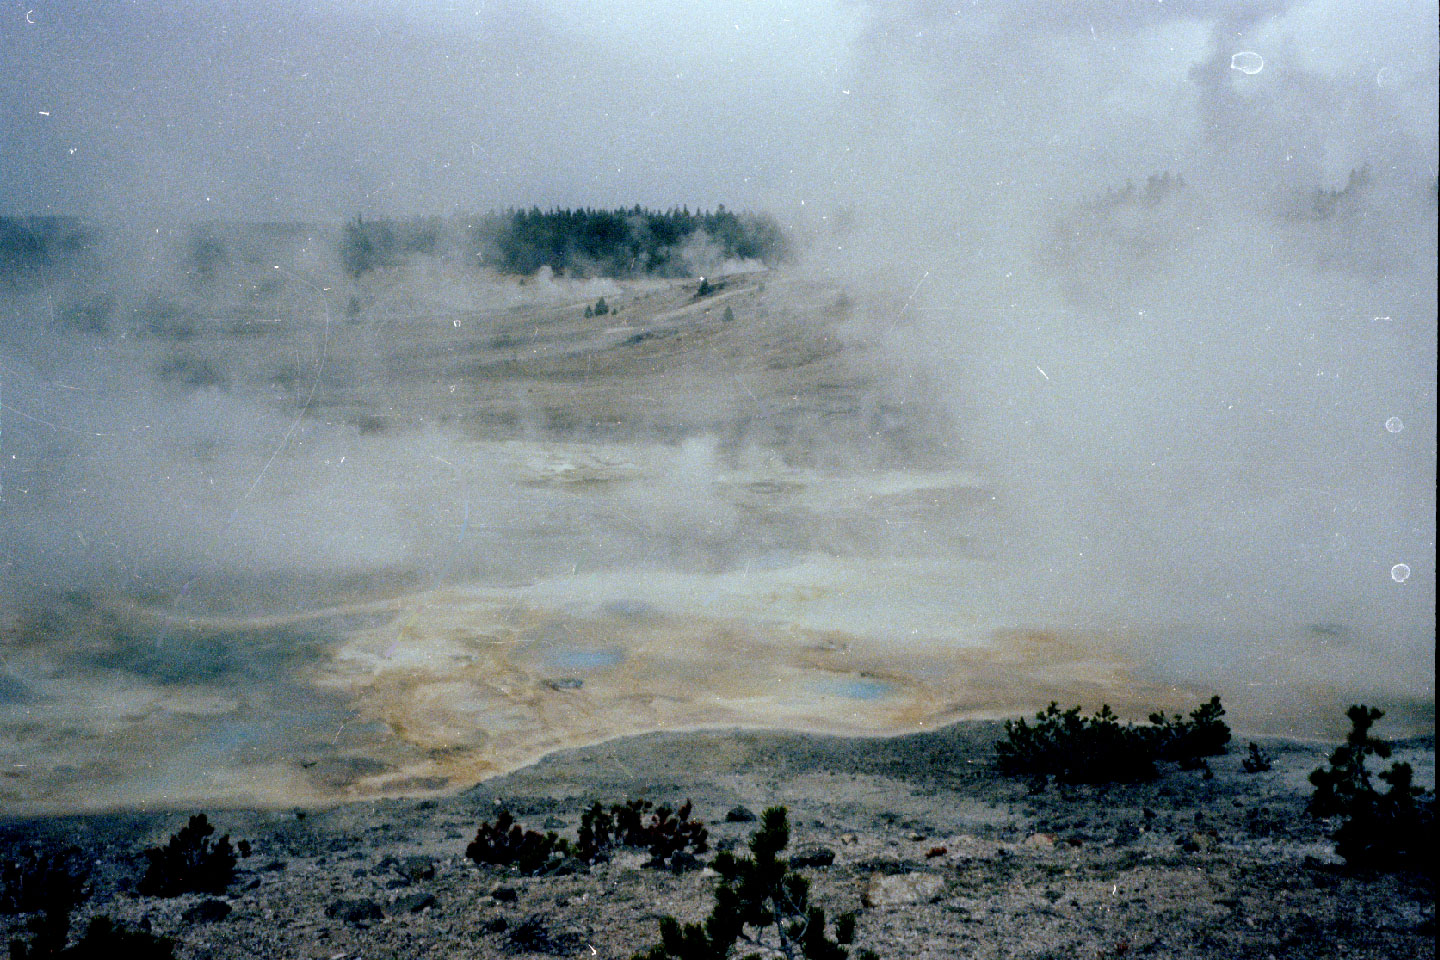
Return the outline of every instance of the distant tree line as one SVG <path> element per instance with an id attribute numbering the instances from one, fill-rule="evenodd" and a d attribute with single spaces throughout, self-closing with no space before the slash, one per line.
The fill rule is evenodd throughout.
<path id="1" fill-rule="evenodd" d="M 92 239 L 77 218 L 50 216 L 0 216 L 0 274 L 23 269 L 37 265 L 47 265 L 72 256 L 88 247 Z"/>
<path id="2" fill-rule="evenodd" d="M 786 258 L 786 241 L 776 221 L 763 215 L 731 213 L 721 206 L 713 212 L 691 212 L 685 207 L 659 212 L 636 206 L 627 210 L 565 209 L 512 211 L 488 217 L 478 226 L 478 239 L 485 241 L 481 258 L 489 265 L 506 272 L 528 274 L 547 265 L 558 274 L 617 277 L 649 276 L 688 276 L 692 271 L 683 254 L 686 243 L 697 240 L 713 244 L 717 255 L 724 259 L 751 259 L 773 264 Z"/>
<path id="3" fill-rule="evenodd" d="M 395 264 L 412 255 L 462 257 L 467 263 L 487 266 L 507 273 L 529 275 L 546 266 L 559 276 L 624 278 L 642 276 L 682 277 L 694 272 L 686 248 L 696 243 L 708 246 L 707 253 L 722 259 L 754 259 L 773 265 L 787 257 L 787 241 L 777 222 L 765 215 L 732 213 L 721 206 L 712 212 L 691 212 L 685 207 L 657 212 L 638 206 L 629 209 L 602 210 L 589 208 L 515 209 L 467 218 L 463 226 L 437 218 L 398 220 L 352 220 L 344 226 L 337 248 L 343 268 L 352 276 Z"/>

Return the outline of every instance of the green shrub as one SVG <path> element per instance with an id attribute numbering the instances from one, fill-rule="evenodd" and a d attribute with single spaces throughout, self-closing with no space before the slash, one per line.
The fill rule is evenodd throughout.
<path id="1" fill-rule="evenodd" d="M 837 940 L 832 940 L 826 935 L 824 910 L 809 903 L 809 883 L 780 856 L 790 840 L 786 808 L 776 807 L 764 811 L 761 828 L 750 838 L 750 857 L 738 858 L 725 851 L 716 856 L 713 866 L 722 878 L 711 914 L 703 923 L 682 924 L 671 916 L 660 920 L 660 943 L 635 955 L 635 960 L 726 960 L 739 940 L 758 951 L 747 956 L 782 954 L 788 958 L 804 957 L 808 960 L 845 960 L 850 952 L 841 944 L 854 939 L 854 915 L 842 916 L 836 926 Z M 875 956 L 869 951 L 861 951 L 856 960 Z"/>
<path id="2" fill-rule="evenodd" d="M 1256 773 L 1268 771 L 1272 768 L 1273 759 L 1253 741 L 1248 746 L 1248 755 L 1242 762 L 1243 769 L 1248 773 Z"/>
<path id="3" fill-rule="evenodd" d="M 1353 704 L 1346 713 L 1352 724 L 1345 743 L 1329 755 L 1329 768 L 1317 768 L 1308 777 L 1315 789 L 1309 804 L 1309 812 L 1316 817 L 1338 817 L 1341 821 L 1332 835 L 1338 853 L 1349 865 L 1380 869 L 1418 869 L 1433 873 L 1433 861 L 1424 854 L 1434 842 L 1434 793 L 1413 785 L 1413 772 L 1409 764 L 1396 763 L 1375 775 L 1389 786 L 1383 793 L 1376 789 L 1366 762 L 1367 758 L 1387 759 L 1391 754 L 1390 744 L 1370 734 L 1371 727 L 1384 715 L 1382 710 Z"/>
<path id="4" fill-rule="evenodd" d="M 33 913 L 61 910 L 67 913 L 89 896 L 89 870 L 80 859 L 80 852 L 76 847 L 57 852 L 43 854 L 28 850 L 8 856 L 0 864 L 0 914 Z"/>
<path id="5" fill-rule="evenodd" d="M 570 844 L 553 832 L 542 834 L 524 828 L 515 822 L 509 811 L 501 808 L 494 823 L 482 822 L 473 841 L 466 848 L 465 856 L 479 864 L 514 866 L 522 873 L 532 875 L 553 871 L 571 851 Z"/>
<path id="6" fill-rule="evenodd" d="M 575 851 L 582 860 L 594 861 L 615 846 L 645 849 L 651 853 L 653 864 L 663 864 L 688 847 L 695 854 L 704 853 L 708 848 L 708 831 L 700 821 L 691 820 L 692 804 L 687 800 L 676 812 L 665 806 L 655 807 L 649 801 L 633 800 L 624 805 L 614 804 L 608 811 L 597 802 L 583 814 Z"/>
<path id="7" fill-rule="evenodd" d="M 187 826 L 171 836 L 167 846 L 147 849 L 144 854 L 150 862 L 137 890 L 142 894 L 164 897 L 172 897 L 191 892 L 219 894 L 225 891 L 233 879 L 236 859 L 227 834 L 214 843 L 209 838 L 215 831 L 204 813 L 190 816 Z"/>
<path id="8" fill-rule="evenodd" d="M 358 216 L 355 220 L 346 222 L 337 244 L 337 250 L 343 269 L 351 278 L 357 278 L 369 271 L 397 264 L 400 246 L 391 223 L 387 221 L 364 221 L 363 217 Z"/>
<path id="9" fill-rule="evenodd" d="M 1140 731 L 1150 737 L 1157 755 L 1162 759 L 1179 763 L 1182 769 L 1199 769 L 1205 757 L 1223 754 L 1231 738 L 1231 733 L 1227 725 L 1222 721 L 1225 711 L 1218 696 L 1213 696 L 1211 700 L 1191 712 L 1189 721 L 1177 714 L 1168 719 L 1162 712 L 1149 715 L 1152 728 Z"/>
<path id="10" fill-rule="evenodd" d="M 1007 739 L 996 744 L 999 766 L 1003 772 L 1013 775 L 1054 776 L 1063 783 L 1137 782 L 1152 779 L 1156 774 L 1155 757 L 1143 734 L 1131 724 L 1121 725 L 1107 704 L 1092 717 L 1082 716 L 1080 706 L 1062 712 L 1054 702 L 1038 714 L 1033 728 L 1024 720 L 1005 722 Z"/>
<path id="11" fill-rule="evenodd" d="M 1107 704 L 1091 717 L 1083 715 L 1079 706 L 1061 712 L 1055 702 L 1036 714 L 1034 726 L 1023 720 L 1005 722 L 1006 739 L 996 743 L 997 761 L 1002 772 L 1011 775 L 1027 775 L 1042 779 L 1052 776 L 1064 783 L 1140 782 L 1156 777 L 1158 762 L 1177 762 L 1184 769 L 1201 769 L 1205 757 L 1223 753 L 1232 735 L 1222 718 L 1225 712 L 1218 695 L 1192 712 L 1188 720 L 1177 714 L 1172 718 L 1160 713 L 1150 715 L 1150 726 L 1122 724 Z"/>
<path id="12" fill-rule="evenodd" d="M 11 960 L 112 960 L 118 957 L 128 960 L 173 960 L 175 942 L 169 938 L 157 937 L 146 931 L 120 928 L 107 916 L 96 917 L 91 920 L 82 938 L 72 946 L 66 947 L 69 917 L 66 913 L 57 941 L 53 926 L 49 932 L 39 933 L 28 945 L 20 940 L 12 941 L 8 950 Z"/>
<path id="13" fill-rule="evenodd" d="M 593 316 L 603 316 L 610 313 L 610 307 L 602 296 L 597 301 L 593 309 Z"/>

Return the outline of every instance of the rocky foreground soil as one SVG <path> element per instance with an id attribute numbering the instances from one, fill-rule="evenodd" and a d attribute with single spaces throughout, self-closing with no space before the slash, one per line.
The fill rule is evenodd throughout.
<path id="1" fill-rule="evenodd" d="M 813 884 L 812 897 L 832 914 L 858 910 L 857 942 L 886 958 L 1422 958 L 1435 956 L 1434 882 L 1419 875 L 1354 873 L 1336 860 L 1325 824 L 1304 815 L 1308 772 L 1323 763 L 1327 747 L 1267 740 L 1274 769 L 1253 775 L 1242 770 L 1243 740 L 1205 772 L 1171 769 L 1144 785 L 1041 788 L 999 776 L 991 762 L 999 725 L 975 722 L 895 739 L 863 739 L 751 732 L 657 733 L 575 750 L 445 799 L 391 800 L 307 810 L 206 810 L 218 829 L 253 846 L 226 896 L 162 899 L 137 895 L 145 847 L 163 844 L 194 809 L 0 822 L 0 854 L 10 857 L 24 847 L 78 845 L 94 866 L 93 896 L 75 913 L 74 931 L 98 913 L 175 938 L 179 958 L 536 958 L 556 956 L 626 958 L 657 940 L 657 919 L 667 914 L 694 921 L 707 915 L 718 878 L 701 864 L 681 872 L 647 867 L 644 854 L 623 854 L 573 874 L 530 878 L 464 860 L 465 844 L 503 805 L 527 826 L 574 838 L 584 807 L 636 798 L 676 804 L 689 797 L 711 830 L 711 849 L 743 844 L 757 824 L 725 819 L 779 804 L 790 810 L 791 847 Z M 1403 743 L 1397 751 L 1428 785 L 1434 782 L 1434 737 Z M 0 916 L 4 939 L 24 933 L 25 915 Z"/>

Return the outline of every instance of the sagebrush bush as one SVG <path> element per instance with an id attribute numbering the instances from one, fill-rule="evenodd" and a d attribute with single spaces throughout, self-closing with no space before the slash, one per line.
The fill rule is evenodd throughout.
<path id="1" fill-rule="evenodd" d="M 700 854 L 708 850 L 708 831 L 700 821 L 691 819 L 692 806 L 688 799 L 678 810 L 639 799 L 606 808 L 598 802 L 582 813 L 578 839 L 573 843 L 553 832 L 542 833 L 522 827 L 507 810 L 501 808 L 494 823 L 482 822 L 474 840 L 466 848 L 466 857 L 482 864 L 512 866 L 524 874 L 539 874 L 579 866 L 574 861 L 592 863 L 604 857 L 612 849 L 620 847 L 649 850 L 654 866 L 673 864 L 678 853 Z"/>
<path id="2" fill-rule="evenodd" d="M 789 843 L 788 815 L 784 806 L 765 809 L 759 830 L 750 838 L 750 857 L 738 858 L 725 851 L 717 855 L 712 866 L 722 877 L 711 914 L 703 923 L 682 924 L 671 916 L 660 920 L 660 943 L 635 955 L 635 960 L 726 960 L 739 941 L 757 950 L 749 956 L 780 954 L 788 958 L 804 957 L 808 960 L 845 960 L 850 954 L 844 945 L 852 941 L 856 923 L 852 914 L 843 915 L 835 925 L 836 939 L 827 937 L 824 910 L 809 903 L 809 881 L 794 871 L 780 855 Z M 870 950 L 860 950 L 856 960 L 876 957 Z"/>
<path id="3" fill-rule="evenodd" d="M 171 837 L 166 846 L 147 849 L 144 856 L 150 861 L 137 889 L 141 894 L 172 898 L 190 892 L 223 894 L 233 880 L 236 860 L 228 834 L 213 842 L 209 839 L 215 830 L 204 813 L 191 816 L 187 825 Z"/>
<path id="4" fill-rule="evenodd" d="M 1106 704 L 1092 717 L 1083 716 L 1079 705 L 1062 712 L 1054 702 L 1038 714 L 1033 728 L 1024 719 L 1005 722 L 1007 739 L 996 744 L 997 758 L 1002 771 L 1011 775 L 1053 776 L 1065 783 L 1135 782 L 1151 779 L 1156 775 L 1155 757 L 1133 725 L 1122 725 Z"/>
<path id="5" fill-rule="evenodd" d="M 708 849 L 708 832 L 702 822 L 691 819 L 692 805 L 688 799 L 676 812 L 665 806 L 654 807 L 649 801 L 633 800 L 625 804 L 613 804 L 608 811 L 597 802 L 582 815 L 575 852 L 582 860 L 593 861 L 617 846 L 649 850 L 656 865 L 668 861 L 680 852 L 703 853 Z"/>
<path id="6" fill-rule="evenodd" d="M 553 870 L 571 851 L 570 844 L 552 832 L 544 834 L 522 828 L 508 811 L 501 808 L 494 823 L 482 822 L 473 841 L 466 847 L 465 856 L 479 864 L 514 866 L 523 874 L 539 874 Z"/>
<path id="7" fill-rule="evenodd" d="M 12 941 L 9 948 L 10 960 L 122 960 L 174 960 L 175 940 L 155 936 L 148 931 L 130 930 L 118 926 L 107 916 L 94 917 L 89 923 L 83 936 L 73 945 L 67 946 L 69 920 L 68 912 L 62 920 L 50 923 L 46 929 L 38 930 L 34 939 L 27 944 L 17 939 Z"/>
<path id="8" fill-rule="evenodd" d="M 1384 714 L 1382 710 L 1354 704 L 1346 711 L 1352 725 L 1345 742 L 1330 755 L 1328 768 L 1317 768 L 1308 777 L 1315 789 L 1308 806 L 1311 814 L 1318 817 L 1338 817 L 1341 821 L 1332 834 L 1338 854 L 1353 866 L 1381 869 L 1417 869 L 1434 873 L 1433 860 L 1423 852 L 1434 847 L 1434 792 L 1413 785 L 1413 770 L 1407 763 L 1393 763 L 1390 768 L 1375 775 L 1389 786 L 1383 793 L 1376 789 L 1366 762 L 1369 757 L 1388 759 L 1392 752 L 1389 743 L 1371 735 L 1371 728 Z"/>
<path id="9" fill-rule="evenodd" d="M 62 909 L 67 912 L 89 896 L 89 868 L 82 862 L 78 848 L 72 848 L 45 854 L 29 849 L 7 856 L 0 864 L 0 914 L 33 913 Z"/>
<path id="10" fill-rule="evenodd" d="M 1004 773 L 1042 778 L 1052 776 L 1064 783 L 1140 782 L 1156 777 L 1159 762 L 1172 761 L 1189 770 L 1203 767 L 1205 757 L 1223 753 L 1232 735 L 1222 718 L 1225 712 L 1218 695 L 1192 712 L 1188 720 L 1178 714 L 1171 718 L 1161 713 L 1151 714 L 1149 727 L 1121 722 L 1106 703 L 1093 716 L 1084 716 L 1079 705 L 1062 712 L 1054 702 L 1036 715 L 1033 727 L 1025 719 L 1005 722 L 1006 739 L 996 743 L 997 762 Z"/>
<path id="11" fill-rule="evenodd" d="M 1140 733 L 1152 741 L 1154 750 L 1160 759 L 1176 762 L 1184 769 L 1198 769 L 1202 764 L 1204 758 L 1224 753 L 1231 738 L 1231 732 L 1221 718 L 1226 714 L 1218 695 L 1192 711 L 1187 721 L 1178 714 L 1169 719 L 1162 713 L 1151 714 L 1148 719 L 1152 725 L 1150 729 L 1140 728 Z"/>
<path id="12" fill-rule="evenodd" d="M 1242 767 L 1248 773 L 1258 773 L 1268 771 L 1272 768 L 1273 758 L 1253 741 L 1248 746 L 1248 756 L 1242 760 Z"/>

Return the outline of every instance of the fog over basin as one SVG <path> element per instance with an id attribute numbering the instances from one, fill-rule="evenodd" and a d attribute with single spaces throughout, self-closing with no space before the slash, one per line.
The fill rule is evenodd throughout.
<path id="1" fill-rule="evenodd" d="M 1392 710 L 1392 730 L 1428 730 L 1434 682 L 1375 653 L 1421 661 L 1421 637 L 1384 634 L 1401 621 L 1306 604 L 1304 589 L 1267 605 L 1209 595 L 1204 567 L 1185 573 L 1185 552 L 1161 552 L 1173 573 L 1141 596 L 1085 595 L 1096 569 L 1125 569 L 1103 554 L 1078 583 L 1060 584 L 1052 553 L 1036 547 L 1035 501 L 968 440 L 964 404 L 903 357 L 904 336 L 882 323 L 893 302 L 814 271 L 733 266 L 701 297 L 694 279 L 627 281 L 505 277 L 422 261 L 333 282 L 295 251 L 284 267 L 237 264 L 218 277 L 136 288 L 60 266 L 9 286 L 7 302 L 26 322 L 9 327 L 5 367 L 5 657 L 0 682 L 0 785 L 7 807 L 38 810 L 207 801 L 277 804 L 444 790 L 526 763 L 556 749 L 641 731 L 706 726 L 892 733 L 1064 703 L 1108 704 L 1136 719 L 1220 692 L 1239 730 L 1330 736 L 1348 699 L 1363 696 Z"/>

